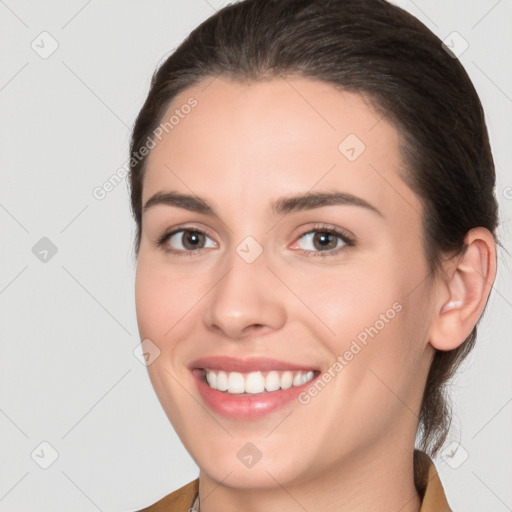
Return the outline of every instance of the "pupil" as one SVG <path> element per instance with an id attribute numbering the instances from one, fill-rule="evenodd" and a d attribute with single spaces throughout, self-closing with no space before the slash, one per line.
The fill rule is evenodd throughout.
<path id="1" fill-rule="evenodd" d="M 196 248 L 197 246 L 197 242 L 199 242 L 200 238 L 200 233 L 192 231 L 187 231 L 188 235 L 189 236 L 185 236 L 185 247 L 190 246 L 187 248 Z"/>
<path id="2" fill-rule="evenodd" d="M 317 240 L 321 241 L 320 242 L 320 246 L 323 248 L 324 248 L 329 245 L 329 238 L 332 235 L 329 233 L 321 233 L 317 236 Z M 332 243 L 330 244 L 331 246 L 332 244 Z"/>

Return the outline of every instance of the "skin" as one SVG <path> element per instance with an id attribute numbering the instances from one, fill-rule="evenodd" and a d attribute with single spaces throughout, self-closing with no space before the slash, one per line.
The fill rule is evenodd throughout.
<path id="1" fill-rule="evenodd" d="M 480 227 L 467 234 L 469 247 L 463 259 L 447 259 L 439 279 L 429 277 L 421 235 L 422 203 L 399 176 L 404 170 L 399 149 L 400 134 L 361 95 L 339 91 L 329 84 L 295 76 L 251 83 L 233 81 L 221 76 L 186 89 L 172 101 L 170 113 L 193 96 L 198 105 L 150 151 L 144 183 L 142 204 L 158 192 L 174 191 L 199 196 L 213 206 L 219 218 L 160 203 L 144 211 L 136 278 L 136 308 L 141 339 L 150 339 L 162 352 L 147 368 L 152 384 L 167 415 L 183 443 L 200 468 L 201 511 L 387 511 L 418 512 L 421 505 L 414 486 L 412 456 L 423 389 L 435 347 L 448 350 L 463 342 L 483 310 L 496 271 L 493 237 Z M 234 357 L 265 356 L 327 370 L 365 328 L 372 326 L 397 302 L 402 309 L 306 406 L 294 401 L 261 419 L 250 421 L 230 420 L 209 409 L 202 401 L 188 366 L 194 359 L 205 356 L 226 355 Z M 365 200 L 381 213 L 355 205 L 333 205 L 275 216 L 269 206 L 277 198 L 309 192 L 341 191 Z M 206 230 L 210 233 L 193 255 L 176 255 L 164 249 L 184 250 L 183 237 L 176 236 L 163 247 L 154 242 L 167 230 L 185 223 L 187 229 Z M 350 247 L 334 236 L 332 245 L 342 249 L 331 255 L 304 235 L 320 223 L 352 234 L 356 244 Z M 367 148 L 355 161 L 349 161 L 337 148 L 349 133 L 357 135 Z M 248 235 L 254 238 L 264 251 L 253 263 L 246 263 L 235 250 Z M 253 442 L 263 457 L 249 469 L 236 456 L 247 442 Z"/>

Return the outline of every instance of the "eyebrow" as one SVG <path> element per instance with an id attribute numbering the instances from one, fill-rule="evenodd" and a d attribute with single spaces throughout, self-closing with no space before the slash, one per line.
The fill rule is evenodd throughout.
<path id="1" fill-rule="evenodd" d="M 271 205 L 271 212 L 276 216 L 297 211 L 302 211 L 335 205 L 348 205 L 361 207 L 369 210 L 377 214 L 382 217 L 385 217 L 378 209 L 363 199 L 348 193 L 340 192 L 309 192 L 300 195 L 281 197 L 274 201 Z M 214 208 L 203 199 L 197 196 L 170 191 L 168 192 L 158 192 L 149 198 L 143 207 L 143 212 L 157 205 L 164 205 L 176 207 L 203 214 L 220 218 Z"/>

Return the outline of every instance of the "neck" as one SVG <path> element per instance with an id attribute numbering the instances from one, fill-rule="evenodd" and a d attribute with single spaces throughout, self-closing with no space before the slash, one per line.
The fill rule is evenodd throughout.
<path id="1" fill-rule="evenodd" d="M 219 483 L 201 470 L 199 478 L 200 512 L 212 512 L 221 510 L 225 512 L 238 512 L 242 510 L 249 512 L 300 512 L 315 510 L 326 512 L 366 512 L 374 510 L 381 512 L 419 512 L 422 504 L 414 483 L 413 449 L 408 446 L 403 448 L 401 452 L 396 450 L 397 446 L 390 445 L 394 448 L 393 453 L 379 453 L 383 450 L 371 450 L 340 462 L 328 468 L 323 467 L 323 472 L 310 475 L 307 480 L 280 482 L 268 470 L 260 469 L 268 474 L 268 487 L 249 488 L 237 488 L 235 480 L 230 480 L 234 472 Z"/>

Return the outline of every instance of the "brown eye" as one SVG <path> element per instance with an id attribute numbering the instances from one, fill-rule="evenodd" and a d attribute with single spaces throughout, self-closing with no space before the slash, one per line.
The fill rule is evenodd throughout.
<path id="1" fill-rule="evenodd" d="M 313 231 L 303 235 L 301 238 L 302 239 L 306 240 L 306 247 L 301 247 L 306 250 L 333 250 L 346 244 L 341 238 L 342 237 L 329 232 L 321 231 Z M 338 243 L 341 241 L 341 244 Z"/>
<path id="2" fill-rule="evenodd" d="M 324 256 L 334 255 L 348 246 L 354 246 L 355 244 L 354 239 L 346 234 L 335 229 L 327 227 L 317 227 L 303 234 L 297 243 L 302 251 L 305 255 Z M 305 240 L 301 247 L 299 242 Z"/>
<path id="3" fill-rule="evenodd" d="M 183 233 L 179 238 L 185 250 L 192 250 L 200 247 L 201 249 L 205 239 L 205 235 L 199 232 L 190 230 L 184 230 L 177 233 Z"/>
<path id="4" fill-rule="evenodd" d="M 200 230 L 192 229 L 180 229 L 166 235 L 161 239 L 159 244 L 165 246 L 168 251 L 178 254 L 189 254 L 192 252 L 199 252 L 200 249 L 211 247 L 215 247 L 216 245 L 207 234 Z"/>
<path id="5" fill-rule="evenodd" d="M 338 243 L 335 236 L 330 233 L 321 232 L 317 232 L 313 238 L 313 244 L 315 248 L 322 249 L 335 249 Z"/>

